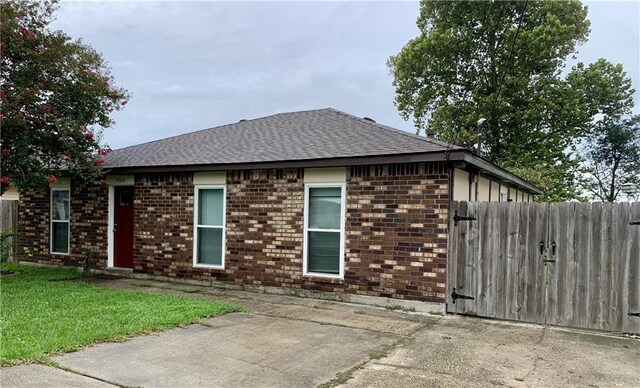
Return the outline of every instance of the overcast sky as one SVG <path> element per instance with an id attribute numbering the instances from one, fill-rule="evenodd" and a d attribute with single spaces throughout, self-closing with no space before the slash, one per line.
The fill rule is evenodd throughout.
<path id="1" fill-rule="evenodd" d="M 53 26 L 91 45 L 103 54 L 111 67 L 117 84 L 131 91 L 132 98 L 124 110 L 113 115 L 118 124 L 105 131 L 104 141 L 113 148 L 117 148 L 219 125 L 290 111 L 331 107 L 412 132 L 412 124 L 401 119 L 393 103 L 394 93 L 386 59 L 419 33 L 415 23 L 418 12 L 418 2 L 232 2 L 79 2 L 63 0 Z M 592 31 L 588 43 L 581 47 L 578 60 L 587 63 L 602 57 L 622 64 L 633 80 L 635 89 L 640 89 L 640 1 L 617 2 L 587 2 Z M 640 107 L 640 92 L 636 92 L 636 113 Z"/>

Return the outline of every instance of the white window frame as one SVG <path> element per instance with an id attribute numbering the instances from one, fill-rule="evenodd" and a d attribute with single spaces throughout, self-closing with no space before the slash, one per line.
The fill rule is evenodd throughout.
<path id="1" fill-rule="evenodd" d="M 69 187 L 61 188 L 53 188 L 53 186 L 50 190 L 50 221 L 49 225 L 50 243 L 50 254 L 67 256 L 70 255 L 71 246 L 70 244 L 71 232 L 70 228 L 71 214 L 71 191 Z M 53 213 L 53 193 L 56 191 L 65 191 L 69 192 L 69 220 L 54 220 Z M 53 252 L 53 240 L 54 236 L 53 231 L 53 222 L 58 223 L 66 223 L 68 226 L 68 241 L 67 245 L 68 249 L 67 252 Z"/>
<path id="2" fill-rule="evenodd" d="M 220 269 L 225 269 L 226 243 L 226 185 L 194 185 L 194 211 L 193 244 L 193 267 L 199 268 Z M 223 211 L 222 213 L 223 217 L 221 226 L 204 225 L 198 225 L 199 199 L 199 194 L 200 190 L 206 190 L 209 189 L 222 189 L 223 193 Z M 203 228 L 222 229 L 222 246 L 221 265 L 204 264 L 198 263 L 198 228 Z"/>
<path id="3" fill-rule="evenodd" d="M 303 247 L 303 275 L 307 276 L 340 279 L 344 278 L 345 229 L 346 207 L 346 183 L 342 182 L 334 183 L 309 183 L 305 184 L 304 203 L 304 224 Z M 331 274 L 311 272 L 308 271 L 308 232 L 337 232 L 340 231 L 340 239 L 339 274 Z M 309 219 L 309 194 L 310 188 L 339 188 L 341 189 L 341 211 L 340 229 L 321 229 L 308 227 Z"/>

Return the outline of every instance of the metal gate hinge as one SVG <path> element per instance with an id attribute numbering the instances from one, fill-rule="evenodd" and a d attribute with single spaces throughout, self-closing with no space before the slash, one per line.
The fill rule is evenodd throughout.
<path id="1" fill-rule="evenodd" d="M 640 312 L 633 313 L 629 312 L 628 315 L 629 316 L 635 316 L 640 317 Z"/>
<path id="2" fill-rule="evenodd" d="M 453 302 L 451 303 L 455 304 L 456 299 L 460 299 L 475 300 L 475 298 L 474 297 L 465 295 L 459 294 L 456 292 L 456 288 L 453 288 L 453 293 L 452 291 L 451 295 Z"/>
<path id="3" fill-rule="evenodd" d="M 459 216 L 457 210 L 453 212 L 455 213 L 454 214 L 453 218 L 454 222 L 454 226 L 457 226 L 457 223 L 460 221 L 472 221 L 477 219 L 475 217 L 465 216 Z"/>
<path id="4" fill-rule="evenodd" d="M 631 220 L 630 225 L 640 225 L 640 220 L 636 221 L 632 221 Z"/>

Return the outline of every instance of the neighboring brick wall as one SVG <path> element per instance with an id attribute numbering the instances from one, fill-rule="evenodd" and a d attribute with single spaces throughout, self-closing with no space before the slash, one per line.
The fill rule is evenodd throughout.
<path id="1" fill-rule="evenodd" d="M 227 173 L 226 253 L 224 270 L 192 268 L 194 198 L 193 173 L 137 175 L 135 180 L 134 225 L 134 272 L 171 277 L 226 281 L 255 285 L 284 287 L 426 301 L 445 302 L 445 288 L 449 178 L 446 166 L 440 163 L 351 167 L 347 172 L 345 272 L 344 280 L 303 276 L 304 182 L 303 169 L 235 171 Z M 106 235 L 107 211 L 106 188 L 95 188 L 93 194 L 72 194 L 72 256 L 53 256 L 48 254 L 48 238 L 49 197 L 43 198 L 34 192 L 23 196 L 22 247 L 33 256 L 28 260 L 67 265 L 79 265 L 83 249 L 101 249 L 102 257 L 93 264 L 102 269 L 106 264 Z M 86 219 L 79 217 L 82 197 L 91 209 L 85 210 Z M 103 202 L 97 210 L 98 197 Z"/>
<path id="2" fill-rule="evenodd" d="M 47 264 L 81 267 L 88 252 L 90 252 L 89 263 L 92 268 L 105 268 L 107 260 L 108 188 L 103 186 L 78 187 L 72 183 L 70 195 L 71 210 L 70 217 L 70 255 L 53 254 L 49 253 L 50 247 L 50 188 L 26 190 L 20 193 L 19 214 L 19 260 Z"/>

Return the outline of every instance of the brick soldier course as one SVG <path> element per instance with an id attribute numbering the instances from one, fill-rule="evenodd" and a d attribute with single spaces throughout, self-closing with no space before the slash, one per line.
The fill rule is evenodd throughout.
<path id="1" fill-rule="evenodd" d="M 185 279 L 211 280 L 244 284 L 441 303 L 445 302 L 447 249 L 452 164 L 455 158 L 468 157 L 467 151 L 429 139 L 414 136 L 330 109 L 277 115 L 198 132 L 114 151 L 107 161 L 112 173 L 134 175 L 134 255 L 133 273 Z M 21 261 L 80 267 L 88 256 L 90 268 L 103 269 L 107 268 L 109 204 L 108 187 L 79 187 L 72 180 L 69 255 L 49 254 L 50 195 L 48 188 L 21 192 L 20 241 Z M 341 279 L 303 275 L 305 171 L 309 168 L 345 166 L 346 202 L 344 257 L 344 275 Z M 201 268 L 193 266 L 194 210 L 194 172 L 209 171 L 226 171 L 226 240 L 224 269 Z M 266 153 L 238 150 L 233 154 L 201 156 L 211 148 L 229 152 L 231 138 L 245 134 L 260 136 Z M 302 140 L 295 138 L 287 149 L 276 142 L 295 135 L 285 133 L 289 127 L 301 134 Z M 198 152 L 203 136 L 208 136 L 209 147 Z M 188 158 L 208 157 L 208 163 Z M 242 144 L 252 144 L 251 139 L 242 138 Z M 237 154 L 243 155 L 250 160 L 240 160 Z"/>

